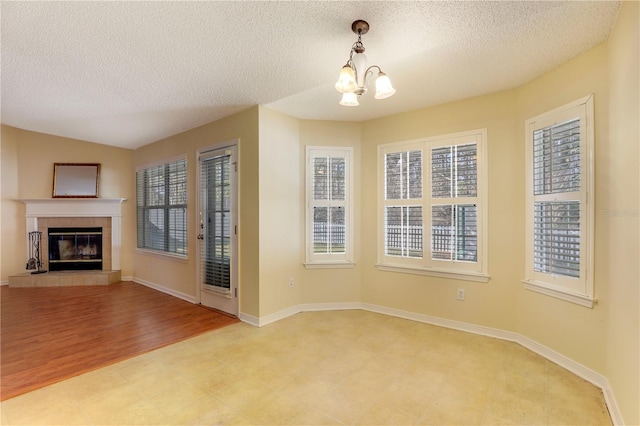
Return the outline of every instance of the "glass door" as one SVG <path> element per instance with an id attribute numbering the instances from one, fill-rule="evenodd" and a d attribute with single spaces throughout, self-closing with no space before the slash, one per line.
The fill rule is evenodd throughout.
<path id="1" fill-rule="evenodd" d="M 238 314 L 237 282 L 237 186 L 236 182 L 237 170 L 237 145 L 203 152 L 199 155 L 200 189 L 199 251 L 200 263 L 200 302 L 205 305 L 234 315 Z"/>

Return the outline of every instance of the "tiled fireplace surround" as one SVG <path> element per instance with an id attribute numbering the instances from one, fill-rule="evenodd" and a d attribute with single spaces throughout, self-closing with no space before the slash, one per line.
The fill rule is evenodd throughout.
<path id="1" fill-rule="evenodd" d="M 28 272 L 9 277 L 9 286 L 16 287 L 36 287 L 88 285 L 105 285 L 120 281 L 121 213 L 121 205 L 125 198 L 96 198 L 94 199 L 25 199 L 19 200 L 26 204 L 26 241 L 29 232 L 36 231 L 42 232 L 40 252 L 42 264 L 42 269 L 48 270 L 48 228 L 55 227 L 101 227 L 103 234 L 102 242 L 103 262 L 103 271 L 63 271 L 49 272 L 42 274 L 32 274 Z M 25 263 L 28 257 L 29 246 L 27 248 Z"/>
<path id="2" fill-rule="evenodd" d="M 38 231 L 42 232 L 41 253 L 43 268 L 49 270 L 50 268 L 48 264 L 47 253 L 49 253 L 48 240 L 48 228 L 91 227 L 102 227 L 102 250 L 103 270 L 112 270 L 111 237 L 112 232 L 111 225 L 111 217 L 44 217 L 38 219 Z"/>

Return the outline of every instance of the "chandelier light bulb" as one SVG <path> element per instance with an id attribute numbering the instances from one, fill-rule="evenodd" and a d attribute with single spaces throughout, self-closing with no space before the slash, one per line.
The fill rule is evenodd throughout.
<path id="1" fill-rule="evenodd" d="M 339 75 L 339 79 L 335 85 L 336 90 L 342 93 L 346 93 L 353 92 L 357 87 L 355 75 L 355 71 L 349 65 L 345 65 L 341 70 Z"/>
<path id="2" fill-rule="evenodd" d="M 340 105 L 347 106 L 359 106 L 358 97 L 355 93 L 351 92 L 352 93 L 344 93 L 340 102 Z"/>
<path id="3" fill-rule="evenodd" d="M 389 97 L 396 93 L 396 91 L 391 84 L 389 77 L 381 71 L 376 79 L 376 93 L 374 97 L 377 99 L 384 99 Z"/>

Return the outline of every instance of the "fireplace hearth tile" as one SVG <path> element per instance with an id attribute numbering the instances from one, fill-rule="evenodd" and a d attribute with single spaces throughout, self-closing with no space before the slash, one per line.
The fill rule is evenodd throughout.
<path id="1" fill-rule="evenodd" d="M 9 277 L 9 287 L 38 287 L 81 286 L 110 285 L 121 281 L 121 271 L 101 270 L 97 271 L 57 271 L 40 274 L 36 274 L 24 273 Z"/>

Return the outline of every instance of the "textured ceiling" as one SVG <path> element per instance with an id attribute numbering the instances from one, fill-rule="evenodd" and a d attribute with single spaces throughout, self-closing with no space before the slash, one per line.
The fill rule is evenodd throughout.
<path id="1" fill-rule="evenodd" d="M 519 86 L 607 39 L 621 3 L 605 1 L 585 2 L 396 2 L 270 1 L 202 2 L 50 2 L 4 1 L 0 3 L 1 23 L 1 122 L 19 128 L 128 148 L 138 147 L 259 104 L 299 118 L 359 121 Z M 340 94 L 332 87 L 356 37 L 349 28 L 354 19 L 368 20 L 372 29 L 362 38 L 370 64 L 378 64 L 390 77 L 398 93 L 392 98 L 376 101 L 371 93 L 362 96 L 359 108 L 339 107 Z"/>

